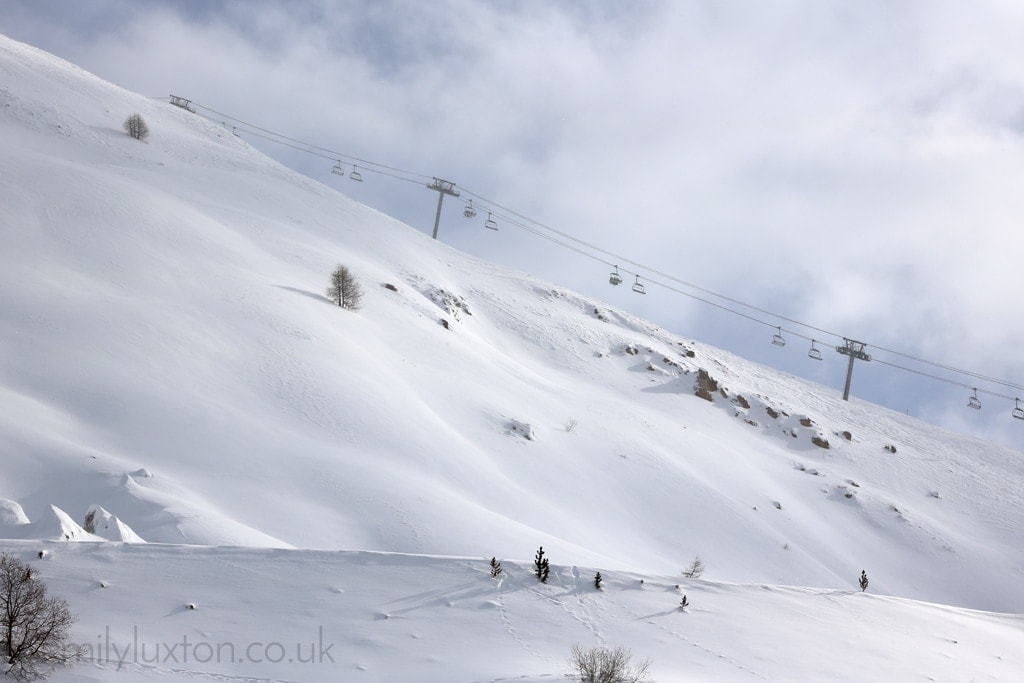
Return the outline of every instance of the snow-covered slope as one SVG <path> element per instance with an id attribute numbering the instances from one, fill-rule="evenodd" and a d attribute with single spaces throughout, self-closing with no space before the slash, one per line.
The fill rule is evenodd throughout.
<path id="1" fill-rule="evenodd" d="M 68 597 L 81 616 L 77 642 L 88 647 L 87 661 L 54 677 L 55 681 L 174 680 L 492 682 L 542 683 L 563 680 L 571 647 L 628 646 L 636 661 L 650 658 L 652 679 L 661 683 L 775 681 L 812 682 L 1017 680 L 1024 664 L 1024 619 L 848 590 L 729 584 L 606 570 L 600 592 L 593 587 L 594 569 L 568 565 L 553 567 L 547 586 L 537 582 L 528 563 L 504 562 L 502 574 L 492 580 L 486 560 L 364 552 L 214 548 L 156 545 L 46 544 L 52 554 L 35 561 L 36 547 L 22 543 L 11 550 L 36 565 L 54 591 Z M 690 606 L 678 607 L 684 594 Z"/>
<path id="2" fill-rule="evenodd" d="M 215 122 L 120 89 L 29 46 L 0 38 L 0 329 L 0 538 L 131 541 L 152 543 L 368 551 L 528 560 L 541 544 L 562 574 L 573 564 L 611 571 L 676 575 L 699 553 L 713 581 L 815 587 L 807 591 L 765 591 L 796 615 L 811 601 L 835 609 L 899 610 L 913 603 L 842 595 L 866 568 L 873 593 L 1001 612 L 1024 612 L 1024 459 L 1020 453 L 956 435 L 863 402 L 842 402 L 835 391 L 755 365 L 553 285 L 470 258 L 267 159 Z M 73 551 L 79 576 L 106 555 L 131 558 L 142 577 L 168 553 L 197 558 L 198 567 L 247 564 L 228 552 L 118 546 Z M 333 307 L 322 294 L 333 266 L 347 264 L 366 290 L 361 311 Z M 146 144 L 127 137 L 120 122 L 139 111 L 152 131 Z M 709 587 L 753 611 L 760 589 Z M 313 572 L 310 553 L 298 553 L 280 571 Z M 268 567 L 291 554 L 253 550 L 247 557 Z M 259 604 L 237 602 L 236 621 Z M 938 608 L 906 607 L 923 620 Z M 282 577 L 289 588 L 306 579 Z"/>

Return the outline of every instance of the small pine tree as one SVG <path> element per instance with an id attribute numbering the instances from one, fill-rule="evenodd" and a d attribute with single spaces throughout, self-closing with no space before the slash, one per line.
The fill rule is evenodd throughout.
<path id="1" fill-rule="evenodd" d="M 689 604 L 688 600 L 686 595 L 684 594 L 681 599 L 680 604 L 680 608 L 685 610 L 685 609 Z"/>
<path id="2" fill-rule="evenodd" d="M 547 582 L 549 574 L 549 562 L 546 557 L 542 545 L 538 550 L 535 557 L 535 573 L 538 579 L 543 583 Z"/>
<path id="3" fill-rule="evenodd" d="M 492 557 L 490 561 L 491 577 L 496 577 L 502 573 L 502 568 L 500 562 L 497 561 L 495 557 Z"/>
<path id="4" fill-rule="evenodd" d="M 865 571 L 863 569 L 861 575 L 859 579 L 859 584 L 862 592 L 866 591 L 869 584 L 869 581 Z"/>
<path id="5" fill-rule="evenodd" d="M 603 578 L 599 570 L 595 575 L 594 579 L 594 583 L 595 589 L 600 590 L 602 589 L 602 585 Z"/>
<path id="6" fill-rule="evenodd" d="M 123 126 L 124 130 L 133 138 L 139 140 L 146 140 L 149 134 L 149 130 L 147 125 L 139 113 L 133 113 L 124 121 Z"/>

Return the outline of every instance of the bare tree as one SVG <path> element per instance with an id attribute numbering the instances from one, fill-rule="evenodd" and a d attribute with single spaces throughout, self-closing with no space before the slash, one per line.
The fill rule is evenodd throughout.
<path id="1" fill-rule="evenodd" d="M 81 657 L 84 650 L 68 641 L 70 627 L 76 620 L 64 600 L 47 596 L 46 587 L 33 568 L 4 552 L 0 557 L 0 650 L 4 657 L 4 673 L 18 680 L 40 679 L 57 667 L 67 665 Z"/>
<path id="2" fill-rule="evenodd" d="M 704 573 L 705 565 L 698 554 L 694 559 L 692 563 L 685 569 L 683 571 L 683 575 L 688 578 L 698 578 Z"/>
<path id="3" fill-rule="evenodd" d="M 650 660 L 646 660 L 635 665 L 631 664 L 632 654 L 628 648 L 618 647 L 614 649 L 604 648 L 583 649 L 580 645 L 573 645 L 568 664 L 575 677 L 583 683 L 641 683 L 648 680 Z"/>
<path id="4" fill-rule="evenodd" d="M 362 290 L 355 277 L 349 269 L 339 264 L 331 274 L 329 286 L 326 291 L 326 295 L 339 306 L 351 310 L 355 310 L 361 307 L 363 294 Z"/>
<path id="5" fill-rule="evenodd" d="M 147 124 L 139 113 L 133 113 L 124 121 L 123 126 L 124 130 L 132 137 L 139 140 L 146 140 L 149 134 L 149 130 Z"/>

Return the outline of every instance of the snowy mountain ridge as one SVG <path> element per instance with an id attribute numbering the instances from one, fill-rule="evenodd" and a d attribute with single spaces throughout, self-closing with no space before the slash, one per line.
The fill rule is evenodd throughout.
<path id="1" fill-rule="evenodd" d="M 93 631 L 114 617 L 123 636 L 127 615 L 104 615 L 104 565 L 152 623 L 196 575 L 215 576 L 199 604 L 221 601 L 216 628 L 228 630 L 264 607 L 259 625 L 289 613 L 288 596 L 296 586 L 333 586 L 315 575 L 323 564 L 352 579 L 364 601 L 335 617 L 349 634 L 386 595 L 395 567 L 412 566 L 420 597 L 451 574 L 455 597 L 412 600 L 426 615 L 417 633 L 457 612 L 463 629 L 508 627 L 482 638 L 506 665 L 518 657 L 538 676 L 554 674 L 556 645 L 542 646 L 513 627 L 505 601 L 549 601 L 570 620 L 552 617 L 551 630 L 582 623 L 613 645 L 604 615 L 641 624 L 674 617 L 679 572 L 698 554 L 709 565 L 705 580 L 683 588 L 732 602 L 708 637 L 725 638 L 727 618 L 742 618 L 765 586 L 810 586 L 814 589 L 765 588 L 796 629 L 807 602 L 828 604 L 823 624 L 862 608 L 881 621 L 900 610 L 926 621 L 945 608 L 909 606 L 916 600 L 1003 613 L 1023 613 L 1024 460 L 1013 451 L 945 431 L 686 339 L 593 300 L 463 254 L 264 157 L 220 125 L 163 102 L 128 93 L 39 50 L 0 37 L 0 134 L 6 145 L 0 172 L 0 279 L 3 349 L 0 370 L 0 539 L 0 545 L 30 558 L 41 542 L 52 554 L 47 570 Z M 355 313 L 334 306 L 321 294 L 336 263 L 348 265 L 364 286 L 364 307 Z M 666 613 L 653 613 L 652 587 L 604 606 L 583 590 L 593 572 L 598 567 L 621 593 L 654 576 Z M 557 596 L 523 581 L 530 556 L 542 544 L 553 560 Z M 352 635 L 349 654 L 363 648 L 378 681 L 399 643 L 382 635 L 380 649 Z M 521 569 L 492 595 L 481 559 L 493 555 Z M 287 634 L 321 618 L 322 593 L 311 593 L 287 621 Z M 1023 642 L 1019 617 L 977 616 L 1009 644 Z M 730 674 L 709 667 L 709 680 L 749 676 L 756 655 L 751 635 Z M 290 587 L 273 607 L 257 606 L 247 591 L 274 592 L 277 561 Z M 127 137 L 119 125 L 133 111 L 143 115 L 152 133 L 145 144 Z M 472 657 L 461 681 L 517 674 Z M 966 661 L 1011 671 L 982 638 Z M 894 628 L 870 641 L 877 648 L 921 645 Z M 872 591 L 903 600 L 853 595 L 861 568 L 872 576 Z M 386 565 L 380 584 L 360 566 Z M 164 587 L 134 585 L 150 575 L 167 579 Z M 669 628 L 663 647 L 688 639 Z M 162 676 L 168 671 L 141 667 L 133 676 Z M 250 577 L 242 588 L 222 565 Z M 454 671 L 459 658 L 450 652 L 440 660 Z M 622 638 L 642 643 L 637 624 Z M 415 663 L 390 664 L 408 675 Z M 157 626 L 168 639 L 179 626 Z M 956 609 L 954 620 L 976 619 Z"/>

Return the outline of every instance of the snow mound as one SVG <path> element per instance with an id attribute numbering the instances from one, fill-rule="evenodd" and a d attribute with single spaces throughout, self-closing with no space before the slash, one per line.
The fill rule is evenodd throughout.
<path id="1" fill-rule="evenodd" d="M 91 505 L 85 517 L 83 528 L 87 532 L 111 541 L 134 543 L 145 543 L 144 539 L 137 534 L 125 523 L 99 505 Z"/>
<path id="2" fill-rule="evenodd" d="M 29 524 L 30 520 L 17 502 L 6 499 L 0 498 L 0 526 L 17 525 Z"/>
<path id="3" fill-rule="evenodd" d="M 6 527 L 4 535 L 14 538 L 77 542 L 98 542 L 107 540 L 89 533 L 80 526 L 66 513 L 55 505 L 50 505 L 48 514 L 36 521 Z"/>

